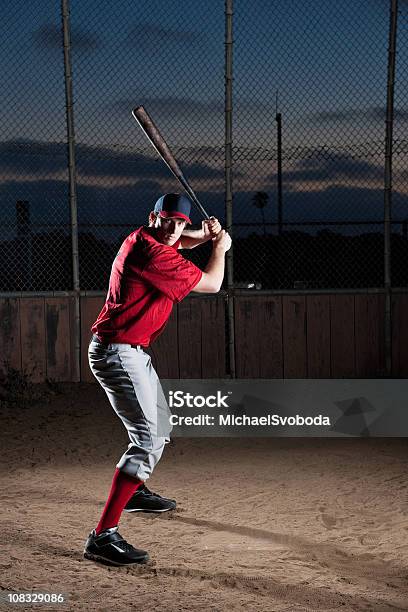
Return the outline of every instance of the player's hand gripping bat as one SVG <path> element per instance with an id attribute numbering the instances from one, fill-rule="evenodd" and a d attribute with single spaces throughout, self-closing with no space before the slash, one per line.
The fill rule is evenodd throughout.
<path id="1" fill-rule="evenodd" d="M 132 111 L 132 114 L 155 149 L 185 190 L 196 207 L 201 213 L 205 219 L 210 219 L 208 214 L 200 202 L 180 168 L 163 137 L 150 117 L 143 106 L 139 106 Z"/>

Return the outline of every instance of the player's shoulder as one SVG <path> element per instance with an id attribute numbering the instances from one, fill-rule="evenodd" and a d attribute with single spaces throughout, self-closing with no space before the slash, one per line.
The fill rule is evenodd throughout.
<path id="1" fill-rule="evenodd" d="M 140 230 L 143 228 L 137 228 L 129 234 L 123 239 L 123 245 L 127 245 L 130 246 L 135 243 L 140 239 L 140 234 L 141 236 Z"/>
<path id="2" fill-rule="evenodd" d="M 139 227 L 132 232 L 123 239 L 119 252 L 122 256 L 127 257 L 136 252 L 143 250 L 143 235 L 142 233 L 143 227 Z"/>
<path id="3" fill-rule="evenodd" d="M 178 251 L 178 245 L 180 241 L 177 241 L 177 244 L 172 246 L 163 244 L 156 239 L 154 231 L 154 228 L 148 227 L 143 227 L 140 235 L 145 251 L 149 253 L 151 256 L 160 257 L 178 256 L 177 249 Z"/>

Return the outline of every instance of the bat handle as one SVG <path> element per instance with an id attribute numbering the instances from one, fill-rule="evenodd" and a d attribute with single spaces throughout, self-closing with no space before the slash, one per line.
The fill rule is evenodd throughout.
<path id="1" fill-rule="evenodd" d="M 193 201 L 205 219 L 210 219 L 210 217 L 198 199 L 194 192 L 191 188 L 188 182 L 182 174 L 179 178 L 179 179 L 187 193 Z"/>
<path id="2" fill-rule="evenodd" d="M 198 207 L 204 218 L 204 219 L 208 220 L 211 218 L 202 206 L 200 202 L 199 202 L 197 198 L 195 198 L 195 202 Z"/>

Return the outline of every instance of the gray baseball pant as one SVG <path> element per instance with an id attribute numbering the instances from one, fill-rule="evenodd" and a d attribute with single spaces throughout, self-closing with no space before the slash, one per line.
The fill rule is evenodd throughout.
<path id="1" fill-rule="evenodd" d="M 93 336 L 89 346 L 88 355 L 91 371 L 105 391 L 114 410 L 126 427 L 130 441 L 127 449 L 117 464 L 117 468 L 134 477 L 144 480 L 148 479 L 163 453 L 164 447 L 170 440 L 169 409 L 159 379 L 149 356 L 141 346 L 134 347 L 129 344 L 104 344 Z"/>

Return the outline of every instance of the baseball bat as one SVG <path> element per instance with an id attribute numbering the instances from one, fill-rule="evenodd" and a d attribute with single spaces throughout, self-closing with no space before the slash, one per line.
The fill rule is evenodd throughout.
<path id="1" fill-rule="evenodd" d="M 200 202 L 180 168 L 169 148 L 166 142 L 153 121 L 143 106 L 139 106 L 132 111 L 133 116 L 136 120 L 148 139 L 170 170 L 180 183 L 196 207 L 201 213 L 205 219 L 210 219 L 210 217 Z"/>

